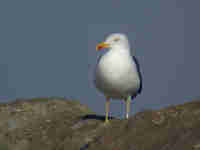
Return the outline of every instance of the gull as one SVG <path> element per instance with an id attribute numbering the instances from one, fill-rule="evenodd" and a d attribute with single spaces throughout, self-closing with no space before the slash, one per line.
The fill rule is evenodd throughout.
<path id="1" fill-rule="evenodd" d="M 104 42 L 101 43 L 96 46 L 96 50 L 99 51 L 105 48 L 108 50 L 98 59 L 98 61 L 95 70 L 95 74 L 94 83 L 96 87 L 99 91 L 103 93 L 106 99 L 106 106 L 105 123 L 109 123 L 110 99 L 117 99 L 124 100 L 126 103 L 126 117 L 128 120 L 129 116 L 131 99 L 132 101 L 137 95 L 141 93 L 142 89 L 142 78 L 139 64 L 136 58 L 136 56 L 132 56 L 128 39 L 126 35 L 122 33 L 113 33 L 109 35 L 108 35 Z"/>

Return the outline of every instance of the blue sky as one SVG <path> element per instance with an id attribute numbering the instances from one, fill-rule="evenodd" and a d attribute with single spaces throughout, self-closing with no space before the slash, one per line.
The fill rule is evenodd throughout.
<path id="1" fill-rule="evenodd" d="M 0 99 L 2 102 L 17 98 L 23 98 L 53 96 L 64 96 L 71 99 L 77 99 L 82 103 L 88 105 L 94 111 L 100 114 L 104 114 L 104 107 L 105 99 L 103 95 L 96 90 L 93 84 L 93 73 L 97 59 L 100 54 L 95 51 L 96 44 L 104 39 L 107 34 L 114 32 L 122 32 L 128 35 L 131 44 L 133 47 L 136 40 L 136 55 L 140 63 L 144 80 L 144 88 L 142 94 L 138 96 L 132 105 L 132 113 L 146 109 L 154 109 L 173 104 L 180 104 L 198 98 L 200 86 L 198 83 L 200 74 L 198 67 L 199 63 L 200 47 L 198 42 L 200 30 L 199 31 L 200 22 L 198 18 L 200 12 L 198 1 L 187 1 L 173 0 L 163 1 L 157 0 L 147 1 L 143 0 L 129 1 L 120 1 L 102 0 L 100 1 L 41 1 L 1 1 L 0 4 L 0 72 Z M 124 106 L 121 101 L 112 101 L 111 109 L 114 116 L 121 116 L 124 111 Z"/>

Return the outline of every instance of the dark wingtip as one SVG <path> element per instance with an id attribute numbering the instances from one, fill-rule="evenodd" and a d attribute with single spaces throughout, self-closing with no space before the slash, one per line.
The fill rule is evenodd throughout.
<path id="1" fill-rule="evenodd" d="M 136 57 L 134 55 L 133 57 L 134 62 L 135 61 L 137 69 L 139 75 L 140 81 L 140 86 L 136 94 L 131 97 L 133 99 L 139 94 L 141 94 L 143 87 L 143 81 L 141 72 L 139 63 Z"/>

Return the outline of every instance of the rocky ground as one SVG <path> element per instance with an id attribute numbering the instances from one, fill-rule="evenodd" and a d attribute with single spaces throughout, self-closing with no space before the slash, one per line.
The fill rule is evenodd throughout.
<path id="1" fill-rule="evenodd" d="M 36 98 L 31 100 L 17 100 L 14 102 L 7 104 L 0 104 L 0 150 L 200 150 L 200 101 L 195 101 L 181 105 L 173 106 L 158 110 L 147 110 L 143 112 L 140 112 L 126 120 L 112 119 L 109 124 L 104 124 L 104 116 L 99 116 L 91 112 L 87 106 L 81 104 L 77 102 L 59 98 Z"/>

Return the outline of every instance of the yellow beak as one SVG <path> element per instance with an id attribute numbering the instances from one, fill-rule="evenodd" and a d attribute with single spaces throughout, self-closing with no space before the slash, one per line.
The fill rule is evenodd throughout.
<path id="1" fill-rule="evenodd" d="M 104 42 L 101 43 L 96 46 L 96 50 L 98 51 L 104 48 L 109 48 L 109 44 L 108 44 Z"/>

